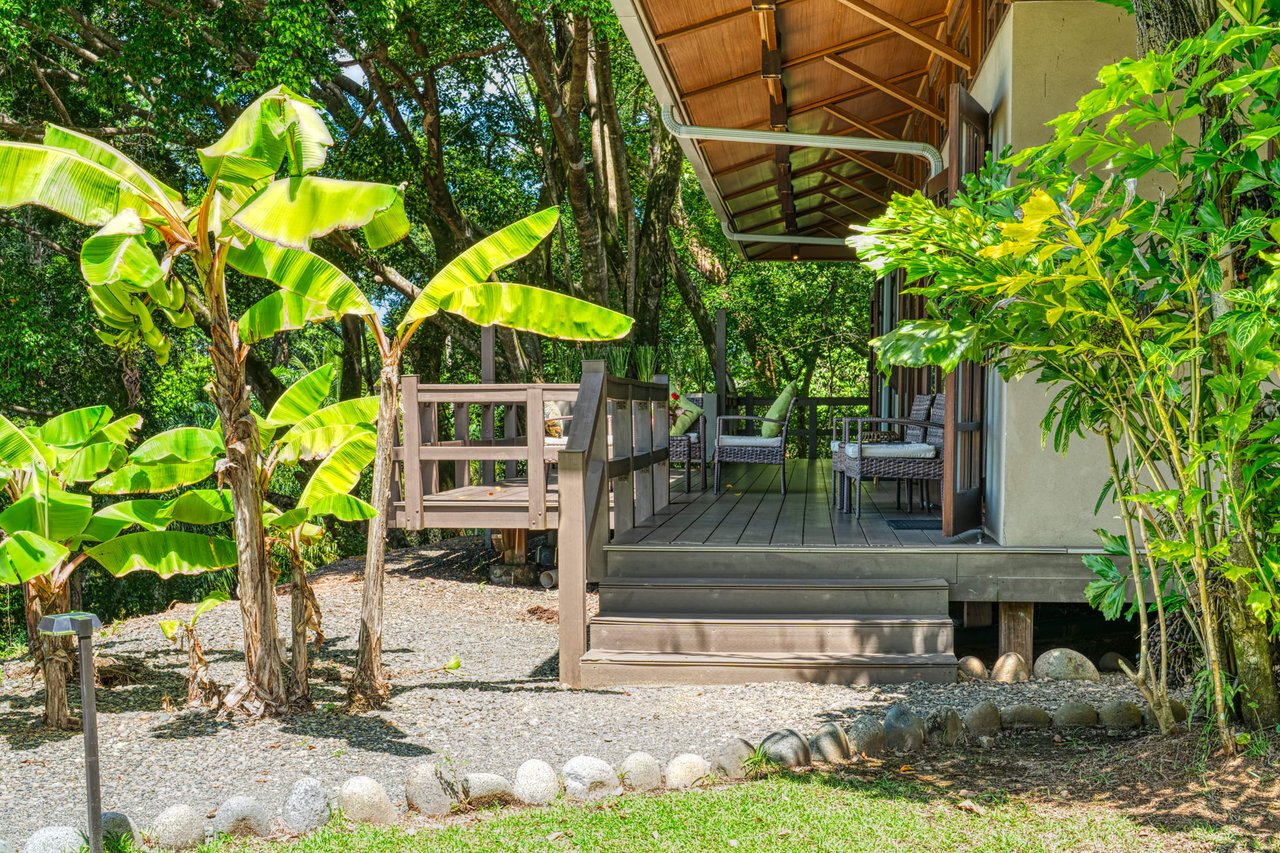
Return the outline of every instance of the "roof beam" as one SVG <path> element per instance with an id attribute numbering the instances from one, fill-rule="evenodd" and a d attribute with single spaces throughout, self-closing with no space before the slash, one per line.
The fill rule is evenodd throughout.
<path id="1" fill-rule="evenodd" d="M 929 35 L 910 23 L 891 14 L 866 0 L 837 0 L 842 4 L 850 8 L 941 58 L 946 60 L 972 73 L 975 69 L 970 57 L 940 40 Z"/>
<path id="2" fill-rule="evenodd" d="M 942 111 L 897 85 L 893 79 L 886 79 L 842 57 L 827 56 L 825 62 L 854 77 L 862 80 L 871 86 L 929 116 L 940 122 L 945 121 L 945 115 Z M 913 76 L 927 75 L 928 69 L 916 72 Z"/>
<path id="3" fill-rule="evenodd" d="M 821 188 L 821 193 L 833 202 L 851 212 L 861 216 L 867 219 L 867 212 L 853 206 L 848 199 L 844 199 L 837 195 L 830 189 L 825 186 Z"/>
<path id="4" fill-rule="evenodd" d="M 816 100 L 791 109 L 791 115 L 796 115 L 835 104 L 843 103 L 873 92 L 881 87 L 875 85 L 869 85 Z M 881 81 L 892 85 L 911 81 L 927 74 L 927 69 L 906 72 Z M 833 57 L 827 57 L 826 61 L 830 62 Z"/>
<path id="5" fill-rule="evenodd" d="M 889 199 L 865 187 L 853 180 L 828 169 L 823 172 L 838 182 L 864 195 L 879 204 L 887 207 L 890 204 Z"/>
<path id="6" fill-rule="evenodd" d="M 872 123 L 859 118 L 841 107 L 829 105 L 823 107 L 824 112 L 845 122 L 854 128 L 871 136 L 883 139 L 893 139 L 893 135 Z"/>
<path id="7" fill-rule="evenodd" d="M 893 170 L 882 165 L 859 153 L 845 150 L 838 150 L 837 154 L 866 169 L 876 173 L 910 191 L 914 191 L 917 187 L 909 180 Z"/>

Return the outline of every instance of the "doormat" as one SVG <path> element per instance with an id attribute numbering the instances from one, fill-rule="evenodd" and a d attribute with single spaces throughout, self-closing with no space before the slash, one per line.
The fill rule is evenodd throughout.
<path id="1" fill-rule="evenodd" d="M 886 522 L 891 530 L 916 531 L 940 531 L 942 528 L 942 523 L 940 519 L 921 518 L 923 519 L 890 519 Z"/>

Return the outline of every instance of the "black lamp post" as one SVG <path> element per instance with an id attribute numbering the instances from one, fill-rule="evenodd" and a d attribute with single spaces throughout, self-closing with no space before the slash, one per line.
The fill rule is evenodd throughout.
<path id="1" fill-rule="evenodd" d="M 42 634 L 52 636 L 76 636 L 78 640 L 83 731 L 84 735 L 89 838 L 91 853 L 102 853 L 101 801 L 96 713 L 96 702 L 92 647 L 93 632 L 101 627 L 100 619 L 94 614 L 82 611 L 41 617 L 37 630 Z"/>

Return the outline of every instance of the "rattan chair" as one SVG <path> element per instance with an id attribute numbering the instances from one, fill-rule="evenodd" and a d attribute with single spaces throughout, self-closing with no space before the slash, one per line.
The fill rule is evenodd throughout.
<path id="1" fill-rule="evenodd" d="M 846 476 L 842 462 L 845 458 L 844 448 L 848 443 L 849 424 L 856 422 L 857 418 L 839 418 L 832 421 L 832 433 L 830 445 L 832 456 L 832 490 L 833 506 L 842 507 Z M 871 431 L 863 430 L 861 441 L 867 443 L 893 441 L 920 442 L 924 440 L 924 429 L 918 426 L 909 426 L 905 429 Z M 921 422 L 928 421 L 930 409 L 936 395 L 932 394 L 915 395 L 907 420 Z M 901 479 L 898 483 L 898 502 L 901 506 Z"/>
<path id="2" fill-rule="evenodd" d="M 669 463 L 682 463 L 684 467 L 684 482 L 686 495 L 691 491 L 691 468 L 696 462 L 701 470 L 703 492 L 707 488 L 707 467 L 705 455 L 705 444 L 707 432 L 707 423 L 705 414 L 700 414 L 693 428 L 682 435 L 669 435 Z M 688 395 L 688 399 L 699 407 L 703 404 L 703 395 Z"/>
<path id="3" fill-rule="evenodd" d="M 841 510 L 848 513 L 851 509 L 859 519 L 861 512 L 861 481 L 865 478 L 895 479 L 909 481 L 942 481 L 944 465 L 945 394 L 933 395 L 927 419 L 857 418 L 845 419 L 843 436 L 844 440 L 840 461 L 844 479 L 841 497 Z M 904 439 L 917 438 L 922 440 L 893 443 L 864 444 L 862 437 L 867 425 L 892 425 L 904 428 Z M 856 425 L 853 442 L 849 441 L 849 425 Z M 929 496 L 926 488 L 924 495 L 926 502 Z M 917 409 L 913 400 L 913 413 Z"/>
<path id="4" fill-rule="evenodd" d="M 714 482 L 716 495 L 721 491 L 721 465 L 731 463 L 781 465 L 781 493 L 785 496 L 787 492 L 785 469 L 786 439 L 789 422 L 795 403 L 794 396 L 782 420 L 764 417 L 734 416 L 719 416 L 714 459 Z M 760 422 L 762 428 L 765 423 L 781 424 L 780 436 L 765 439 L 762 435 L 732 435 L 727 433 L 726 424 L 732 421 Z"/>

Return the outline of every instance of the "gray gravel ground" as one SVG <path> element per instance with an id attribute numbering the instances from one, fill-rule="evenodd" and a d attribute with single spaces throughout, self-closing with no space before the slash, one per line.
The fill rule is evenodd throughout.
<path id="1" fill-rule="evenodd" d="M 313 689 L 317 710 L 281 721 L 220 720 L 201 712 L 164 710 L 184 697 L 185 655 L 172 649 L 157 628 L 158 615 L 112 625 L 97 641 L 102 655 L 144 661 L 152 673 L 144 684 L 99 691 L 104 806 L 130 814 L 142 827 L 167 806 L 181 801 L 209 812 L 235 793 L 258 797 L 277 813 L 296 778 L 314 775 L 333 790 L 349 775 L 373 775 L 403 807 L 403 783 L 411 766 L 420 761 L 451 762 L 460 772 L 487 771 L 510 775 L 527 758 L 539 757 L 558 767 L 576 754 L 593 754 L 616 764 L 633 751 L 644 750 L 664 760 L 683 751 L 706 754 L 733 732 L 754 741 L 780 726 L 811 732 L 823 723 L 905 702 L 920 714 L 948 704 L 962 710 L 988 698 L 1001 706 L 1029 701 L 1051 708 L 1067 697 L 1098 704 L 1112 698 L 1138 698 L 1118 674 L 1099 683 L 912 684 L 862 688 L 785 683 L 714 687 L 635 687 L 578 691 L 559 688 L 555 677 L 556 627 L 530 614 L 530 608 L 556 607 L 556 593 L 477 582 L 483 576 L 460 568 L 477 562 L 477 548 L 470 543 L 399 551 L 390 555 L 384 655 L 394 683 L 394 699 L 385 711 L 353 717 L 341 712 L 342 681 L 353 659 L 360 591 L 359 564 L 349 560 L 317 573 L 316 584 L 328 638 L 320 654 Z M 18 844 L 42 824 L 84 824 L 81 736 L 47 734 L 38 727 L 42 697 L 19 663 L 9 663 L 0 690 L 0 837 Z M 200 631 L 215 679 L 226 686 L 236 679 L 240 644 L 239 612 L 233 602 L 202 617 Z M 455 654 L 464 662 L 461 672 L 445 673 L 438 669 Z M 281 626 L 288 623 L 288 596 L 277 597 Z M 179 605 L 174 612 L 189 616 L 191 605 Z"/>

